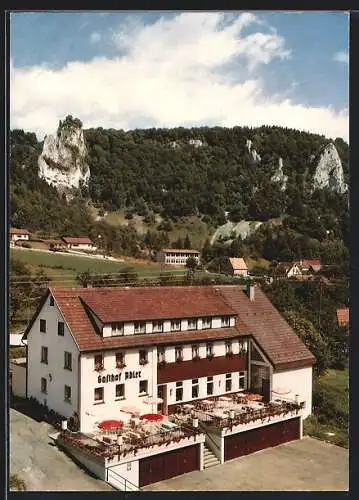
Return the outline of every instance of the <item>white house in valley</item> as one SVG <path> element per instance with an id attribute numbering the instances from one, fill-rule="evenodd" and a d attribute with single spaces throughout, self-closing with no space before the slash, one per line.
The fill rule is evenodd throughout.
<path id="1" fill-rule="evenodd" d="M 233 257 L 229 258 L 229 259 L 232 270 L 234 276 L 248 276 L 248 268 L 246 263 L 244 259 L 243 258 Z"/>
<path id="2" fill-rule="evenodd" d="M 120 489 L 133 489 L 192 470 L 201 469 L 262 448 L 302 437 L 302 421 L 311 413 L 312 397 L 312 365 L 316 360 L 259 288 L 249 284 L 247 288 L 235 286 L 151 287 L 125 288 L 49 288 L 24 334 L 27 344 L 27 397 L 31 397 L 68 419 L 77 415 L 80 434 L 75 435 L 63 430 L 58 442 L 97 475 Z M 100 435 L 101 451 L 89 455 L 80 440 L 98 439 L 100 425 L 119 419 L 122 427 L 107 447 Z M 163 420 L 155 432 L 142 424 L 147 418 Z"/>
<path id="3" fill-rule="evenodd" d="M 156 257 L 157 261 L 167 265 L 177 265 L 182 266 L 186 265 L 187 261 L 190 257 L 194 258 L 198 264 L 200 260 L 200 253 L 198 250 L 188 249 L 163 249 L 158 252 Z"/>
<path id="4" fill-rule="evenodd" d="M 10 238 L 10 246 L 15 246 L 15 245 L 18 241 L 23 242 L 29 241 L 30 232 L 26 229 L 10 228 L 9 232 Z"/>
<path id="5" fill-rule="evenodd" d="M 93 243 L 91 239 L 87 237 L 63 237 L 62 239 L 68 249 L 77 250 L 84 250 L 93 251 L 97 250 L 97 248 Z"/>

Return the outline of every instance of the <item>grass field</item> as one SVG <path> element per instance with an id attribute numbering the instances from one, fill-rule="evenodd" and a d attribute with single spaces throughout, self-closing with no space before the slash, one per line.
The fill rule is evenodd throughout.
<path id="1" fill-rule="evenodd" d="M 329 370 L 314 383 L 313 398 L 313 414 L 305 420 L 304 426 L 305 433 L 341 446 L 348 447 L 348 431 L 349 409 L 349 378 L 348 369 L 344 370 Z"/>
<path id="2" fill-rule="evenodd" d="M 151 263 L 140 263 L 127 259 L 125 263 L 121 263 L 110 261 L 105 261 L 76 256 L 68 254 L 39 252 L 30 250 L 11 249 L 11 255 L 27 264 L 34 270 L 40 268 L 52 278 L 52 285 L 71 286 L 76 285 L 75 278 L 78 273 L 90 270 L 94 273 L 102 274 L 113 273 L 121 273 L 125 268 L 132 267 L 140 278 L 153 278 L 159 276 L 162 271 L 161 266 Z M 172 274 L 181 276 L 185 273 L 185 269 L 177 268 L 174 270 L 165 269 Z"/>

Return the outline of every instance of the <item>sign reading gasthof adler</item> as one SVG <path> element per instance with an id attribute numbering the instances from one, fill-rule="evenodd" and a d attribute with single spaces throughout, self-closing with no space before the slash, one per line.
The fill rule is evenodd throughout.
<path id="1" fill-rule="evenodd" d="M 98 376 L 98 384 L 110 382 L 119 381 L 121 380 L 122 372 L 121 372 L 117 374 L 108 374 L 105 376 Z M 124 379 L 127 380 L 127 379 L 140 378 L 141 376 L 141 371 L 126 371 L 125 374 Z"/>

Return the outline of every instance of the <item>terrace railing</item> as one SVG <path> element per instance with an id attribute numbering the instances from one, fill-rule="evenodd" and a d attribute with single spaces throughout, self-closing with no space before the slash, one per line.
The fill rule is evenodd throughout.
<path id="1" fill-rule="evenodd" d="M 67 430 L 60 433 L 60 439 L 87 452 L 92 454 L 96 457 L 104 459 L 106 458 L 111 459 L 118 456 L 119 461 L 121 456 L 125 456 L 131 453 L 135 455 L 142 449 L 148 449 L 157 446 L 168 446 L 173 442 L 178 442 L 186 438 L 193 437 L 195 441 L 197 435 L 201 433 L 200 429 L 186 424 L 179 424 L 177 429 L 163 431 L 147 435 L 136 437 L 135 433 L 139 431 L 134 430 L 129 434 L 124 433 L 122 436 L 123 440 L 122 444 L 113 443 L 109 444 L 92 439 L 85 435 L 80 433 L 73 433 Z"/>
<path id="2" fill-rule="evenodd" d="M 269 404 L 262 408 L 256 409 L 249 407 L 245 408 L 241 413 L 235 411 L 234 418 L 217 416 L 203 410 L 194 410 L 195 417 L 207 426 L 221 429 L 250 423 L 257 420 L 261 420 L 263 424 L 267 419 L 268 423 L 274 416 L 286 415 L 290 413 L 297 414 L 304 408 L 305 404 L 304 402 L 299 403 L 282 401 L 281 403 L 275 404 Z"/>

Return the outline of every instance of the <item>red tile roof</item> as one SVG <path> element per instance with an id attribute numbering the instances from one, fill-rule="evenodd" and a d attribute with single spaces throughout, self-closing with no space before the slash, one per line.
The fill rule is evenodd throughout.
<path id="1" fill-rule="evenodd" d="M 349 323 L 349 308 L 339 308 L 341 309 L 337 309 L 336 313 L 339 326 L 347 326 Z"/>
<path id="2" fill-rule="evenodd" d="M 91 245 L 94 243 L 87 237 L 62 237 L 63 241 L 68 244 L 87 244 Z"/>
<path id="3" fill-rule="evenodd" d="M 229 260 L 232 266 L 233 270 L 248 270 L 248 268 L 243 258 L 229 258 Z"/>
<path id="4" fill-rule="evenodd" d="M 312 365 L 316 360 L 260 289 L 256 287 L 254 300 L 251 302 L 241 286 L 204 286 L 202 287 L 180 287 L 108 288 L 92 289 L 74 288 L 70 289 L 58 288 L 49 289 L 42 299 L 36 312 L 25 332 L 25 340 L 49 293 L 52 294 L 68 325 L 80 350 L 89 351 L 142 345 L 163 344 L 232 338 L 247 335 L 252 335 L 277 370 Z M 131 320 L 144 316 L 143 309 L 147 319 L 162 319 L 172 312 L 174 318 L 229 314 L 238 314 L 235 327 L 192 331 L 112 337 L 103 338 L 83 305 L 91 302 L 93 307 L 102 308 L 101 304 L 113 304 L 101 310 L 101 314 L 111 314 L 111 307 L 118 308 L 121 317 Z"/>
<path id="5" fill-rule="evenodd" d="M 169 319 L 188 317 L 195 317 L 229 315 L 236 314 L 230 306 L 226 304 L 213 288 L 200 286 L 186 287 L 169 287 L 108 288 L 86 289 L 78 293 L 82 299 L 103 323 L 107 323 L 119 321 Z"/>
<path id="6" fill-rule="evenodd" d="M 321 264 L 320 260 L 302 260 L 302 264 L 304 265 L 311 266 L 320 266 L 321 268 Z"/>
<path id="7" fill-rule="evenodd" d="M 290 366 L 309 365 L 315 363 L 315 358 L 276 309 L 259 287 L 255 287 L 255 294 L 253 302 L 250 300 L 245 292 L 238 286 L 219 286 L 218 288 L 225 299 L 233 309 L 237 311 L 238 317 L 247 326 L 247 330 L 252 334 L 254 338 L 261 346 L 276 369 L 284 369 Z"/>
<path id="8" fill-rule="evenodd" d="M 16 234 L 21 235 L 25 234 L 28 235 L 31 233 L 26 229 L 10 228 L 10 234 Z"/>

